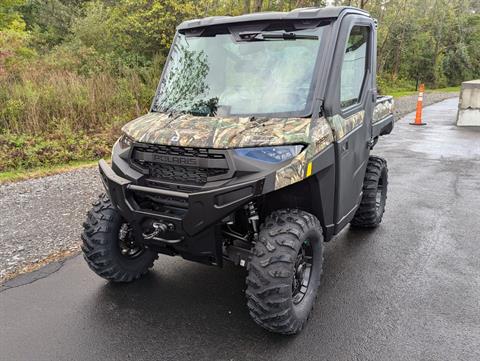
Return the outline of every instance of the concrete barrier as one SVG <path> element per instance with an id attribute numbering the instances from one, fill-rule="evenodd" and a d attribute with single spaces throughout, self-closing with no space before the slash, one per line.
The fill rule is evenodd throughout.
<path id="1" fill-rule="evenodd" d="M 461 90 L 458 113 L 457 118 L 457 126 L 480 126 L 480 79 L 478 80 L 467 81 L 462 83 Z"/>

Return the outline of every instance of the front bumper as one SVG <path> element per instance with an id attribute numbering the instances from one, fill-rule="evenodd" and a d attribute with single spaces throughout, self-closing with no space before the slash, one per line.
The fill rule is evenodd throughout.
<path id="1" fill-rule="evenodd" d="M 156 220 L 168 222 L 174 225 L 176 232 L 188 238 L 198 235 L 218 223 L 241 206 L 247 203 L 253 198 L 261 194 L 263 190 L 264 180 L 260 179 L 244 183 L 221 187 L 217 189 L 192 193 L 187 193 L 163 189 L 154 188 L 137 185 L 125 178 L 118 176 L 104 160 L 100 160 L 99 165 L 100 175 L 112 202 L 129 223 L 139 225 L 146 220 Z M 174 205 L 177 211 L 173 212 L 169 209 L 164 212 L 156 210 L 142 209 L 134 198 L 139 194 L 154 196 L 159 203 L 163 203 L 167 206 Z M 141 233 L 137 232 L 135 238 L 141 238 Z"/>

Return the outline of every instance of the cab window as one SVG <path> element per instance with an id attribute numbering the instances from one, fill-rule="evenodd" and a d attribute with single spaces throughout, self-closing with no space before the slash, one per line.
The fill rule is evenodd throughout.
<path id="1" fill-rule="evenodd" d="M 363 85 L 367 70 L 367 57 L 369 33 L 369 28 L 365 26 L 355 26 L 351 29 L 345 49 L 344 57 L 342 65 L 341 74 L 340 100 L 341 108 L 345 108 L 353 105 L 359 102 Z"/>

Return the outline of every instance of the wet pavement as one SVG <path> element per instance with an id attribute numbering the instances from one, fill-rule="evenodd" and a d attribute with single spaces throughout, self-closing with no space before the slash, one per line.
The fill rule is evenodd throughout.
<path id="1" fill-rule="evenodd" d="M 324 272 L 319 296 L 309 322 L 301 335 L 292 337 L 274 335 L 260 329 L 250 319 L 244 302 L 245 270 L 228 266 L 220 269 L 187 262 L 178 258 L 161 257 L 148 277 L 130 285 L 112 285 L 94 275 L 79 256 L 60 264 L 55 263 L 40 271 L 18 277 L 0 287 L 0 360 L 347 360 L 480 360 L 480 130 L 456 128 L 455 119 L 458 99 L 451 99 L 424 109 L 425 127 L 411 127 L 412 113 L 398 122 L 392 135 L 381 139 L 374 152 L 388 159 L 390 181 L 387 208 L 382 225 L 374 231 L 355 231 L 348 228 L 326 246 Z"/>

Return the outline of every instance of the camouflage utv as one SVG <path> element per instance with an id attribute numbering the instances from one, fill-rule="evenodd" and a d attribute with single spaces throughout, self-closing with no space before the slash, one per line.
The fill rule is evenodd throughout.
<path id="1" fill-rule="evenodd" d="M 219 266 L 227 260 L 247 269 L 247 306 L 254 321 L 270 331 L 286 334 L 298 333 L 304 327 L 319 289 L 323 258 L 323 242 L 329 241 L 349 224 L 356 227 L 376 227 L 382 221 L 387 193 L 387 165 L 385 160 L 369 154 L 380 136 L 391 132 L 393 126 L 392 97 L 377 97 L 376 80 L 376 24 L 367 12 L 353 8 L 298 9 L 287 13 L 259 13 L 234 17 L 216 17 L 187 21 L 179 26 L 149 113 L 124 125 L 122 135 L 113 147 L 111 167 L 103 160 L 98 164 L 106 192 L 93 206 L 84 225 L 83 250 L 86 261 L 95 273 L 113 282 L 131 282 L 145 274 L 160 254 L 179 255 L 188 260 Z"/>

